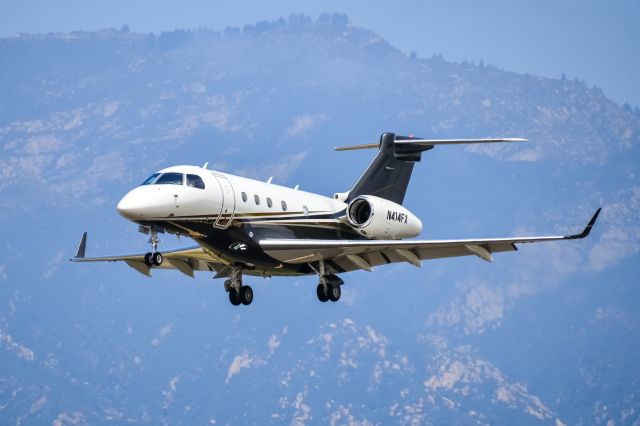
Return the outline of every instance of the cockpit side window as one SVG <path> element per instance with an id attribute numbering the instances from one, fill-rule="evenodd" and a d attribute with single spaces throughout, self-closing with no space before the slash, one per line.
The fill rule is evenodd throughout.
<path id="1" fill-rule="evenodd" d="M 201 189 L 205 189 L 205 185 L 201 177 L 197 175 L 189 174 L 187 174 L 187 186 L 196 188 Z"/>
<path id="2" fill-rule="evenodd" d="M 155 184 L 165 184 L 182 185 L 183 183 L 183 177 L 184 175 L 180 173 L 163 173 L 155 182 Z"/>
<path id="3" fill-rule="evenodd" d="M 147 178 L 141 185 L 141 186 L 153 184 L 156 179 L 160 174 L 161 173 L 154 173 L 154 174 Z"/>

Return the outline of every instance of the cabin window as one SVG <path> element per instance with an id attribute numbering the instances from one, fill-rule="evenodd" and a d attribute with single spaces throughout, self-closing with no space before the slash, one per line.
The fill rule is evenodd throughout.
<path id="1" fill-rule="evenodd" d="M 180 173 L 163 173 L 155 182 L 155 184 L 165 184 L 182 185 L 183 183 L 183 177 L 184 175 Z"/>
<path id="2" fill-rule="evenodd" d="M 283 211 L 287 211 L 287 205 L 285 201 L 283 199 L 281 202 L 281 206 Z"/>
<path id="3" fill-rule="evenodd" d="M 241 192 L 241 195 L 242 201 L 246 203 L 247 201 L 247 194 L 245 192 Z"/>
<path id="4" fill-rule="evenodd" d="M 187 186 L 200 189 L 205 189 L 205 185 L 201 177 L 197 175 L 189 174 L 187 174 L 187 176 L 186 183 L 187 181 Z"/>
<path id="5" fill-rule="evenodd" d="M 141 185 L 141 186 L 148 185 L 152 184 L 157 178 L 160 174 L 161 173 L 154 173 L 144 181 Z"/>
<path id="6" fill-rule="evenodd" d="M 269 208 L 271 208 L 273 204 L 271 198 L 267 197 L 267 204 Z"/>
<path id="7" fill-rule="evenodd" d="M 254 200 L 256 205 L 260 205 L 260 199 L 258 195 L 256 193 L 254 196 Z"/>

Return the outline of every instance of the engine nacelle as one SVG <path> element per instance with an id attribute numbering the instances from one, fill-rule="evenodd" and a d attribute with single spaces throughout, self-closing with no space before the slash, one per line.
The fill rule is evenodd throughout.
<path id="1" fill-rule="evenodd" d="M 420 234 L 422 227 L 421 221 L 413 214 L 401 205 L 379 197 L 368 195 L 361 195 L 352 200 L 347 207 L 347 218 L 350 225 L 361 234 L 371 239 L 401 239 L 414 237 Z"/>

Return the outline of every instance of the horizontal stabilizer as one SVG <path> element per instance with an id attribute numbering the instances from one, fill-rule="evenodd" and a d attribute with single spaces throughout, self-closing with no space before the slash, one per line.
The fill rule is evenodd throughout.
<path id="1" fill-rule="evenodd" d="M 397 147 L 407 147 L 411 146 L 420 147 L 432 147 L 438 145 L 476 144 L 491 143 L 525 142 L 528 139 L 520 138 L 494 138 L 472 139 L 425 139 L 409 137 L 396 136 L 394 142 Z M 344 151 L 380 148 L 378 143 L 373 144 L 365 144 L 340 147 L 335 148 L 336 151 Z"/>
<path id="2" fill-rule="evenodd" d="M 403 145 L 433 146 L 438 145 L 472 144 L 495 143 L 526 142 L 528 139 L 520 138 L 485 138 L 481 139 L 418 139 L 396 140 L 396 144 Z"/>
<path id="3" fill-rule="evenodd" d="M 335 147 L 334 150 L 337 151 L 344 151 L 355 150 L 368 149 L 379 148 L 379 144 L 378 143 L 374 143 L 372 144 L 366 144 L 347 146 L 339 147 Z"/>

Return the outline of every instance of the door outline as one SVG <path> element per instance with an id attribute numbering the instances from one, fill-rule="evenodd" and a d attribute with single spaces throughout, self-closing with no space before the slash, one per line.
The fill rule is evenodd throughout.
<path id="1" fill-rule="evenodd" d="M 220 213 L 213 226 L 220 229 L 227 229 L 230 225 L 235 215 L 235 207 L 236 203 L 235 198 L 235 192 L 228 178 L 223 175 L 214 175 L 221 189 L 222 199 L 222 204 Z M 228 214 L 228 216 L 224 216 Z"/>

